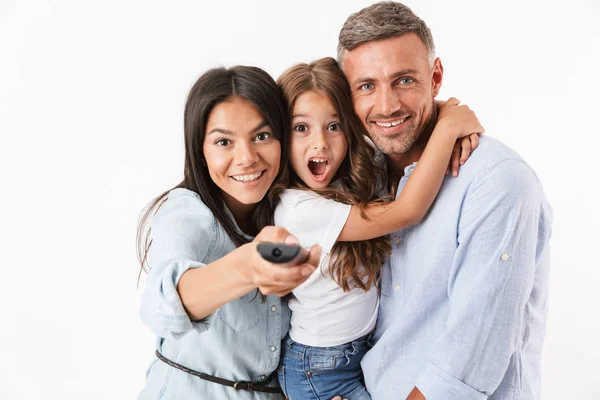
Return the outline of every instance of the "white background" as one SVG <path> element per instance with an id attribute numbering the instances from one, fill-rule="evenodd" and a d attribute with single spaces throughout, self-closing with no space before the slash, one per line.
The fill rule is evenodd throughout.
<path id="1" fill-rule="evenodd" d="M 0 258 L 0 399 L 133 399 L 143 386 L 145 369 L 153 354 L 154 338 L 137 317 L 141 289 L 136 289 L 138 267 L 134 250 L 137 214 L 150 199 L 181 181 L 183 164 L 182 117 L 186 94 L 197 77 L 210 66 L 248 64 L 262 67 L 275 76 L 294 63 L 335 54 L 338 32 L 348 15 L 368 5 L 369 1 L 268 1 L 175 2 L 123 1 L 0 1 Z M 600 197 L 598 189 L 599 130 L 597 122 L 600 63 L 600 5 L 596 0 L 546 1 L 508 0 L 499 2 L 412 0 L 406 3 L 430 25 L 445 69 L 441 98 L 456 96 L 476 110 L 488 133 L 519 151 L 538 173 L 554 210 L 550 309 L 543 361 L 543 399 L 600 399 L 597 383 L 600 358 L 600 261 Z"/>

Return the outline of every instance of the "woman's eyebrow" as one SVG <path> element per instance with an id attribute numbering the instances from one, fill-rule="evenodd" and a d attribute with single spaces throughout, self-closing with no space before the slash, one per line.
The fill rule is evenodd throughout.
<path id="1" fill-rule="evenodd" d="M 256 126 L 252 131 L 254 132 L 259 130 L 269 125 L 267 121 L 265 120 L 264 120 Z"/>
<path id="2" fill-rule="evenodd" d="M 214 133 L 219 133 L 232 136 L 234 135 L 233 131 L 220 128 L 217 128 L 219 127 L 213 129 L 206 135 L 208 136 Z"/>

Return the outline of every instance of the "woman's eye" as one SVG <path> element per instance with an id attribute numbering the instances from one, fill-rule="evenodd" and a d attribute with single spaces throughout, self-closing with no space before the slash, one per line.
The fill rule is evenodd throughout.
<path id="1" fill-rule="evenodd" d="M 226 146 L 230 144 L 230 140 L 228 139 L 220 139 L 215 142 L 216 145 L 225 147 Z"/>
<path id="2" fill-rule="evenodd" d="M 308 126 L 303 124 L 299 124 L 294 127 L 294 129 L 295 131 L 300 132 L 304 132 L 308 131 Z"/>
<path id="3" fill-rule="evenodd" d="M 264 141 L 268 140 L 271 136 L 271 134 L 267 132 L 262 132 L 258 134 L 257 134 L 255 138 L 258 141 Z"/>
<path id="4" fill-rule="evenodd" d="M 332 123 L 328 125 L 327 129 L 331 131 L 340 131 L 341 129 L 341 127 L 339 123 Z"/>

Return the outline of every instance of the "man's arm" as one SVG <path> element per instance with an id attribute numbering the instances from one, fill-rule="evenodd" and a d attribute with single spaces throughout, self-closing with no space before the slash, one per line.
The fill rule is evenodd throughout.
<path id="1" fill-rule="evenodd" d="M 427 363 L 418 376 L 415 388 L 407 399 L 483 400 L 493 393 L 500 384 L 518 347 L 523 334 L 527 301 L 531 295 L 540 258 L 546 260 L 551 217 L 537 178 L 526 164 L 516 159 L 510 159 L 495 165 L 492 169 L 480 172 L 480 176 L 473 181 L 464 201 L 458 228 L 457 247 L 448 282 L 449 309 L 445 331 L 434 344 Z M 543 312 L 533 318 L 543 319 Z"/>

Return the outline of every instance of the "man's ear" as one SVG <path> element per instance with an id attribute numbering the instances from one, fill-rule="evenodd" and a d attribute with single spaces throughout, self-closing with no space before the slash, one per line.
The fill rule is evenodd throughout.
<path id="1" fill-rule="evenodd" d="M 441 88 L 443 76 L 443 67 L 440 58 L 436 58 L 433 65 L 432 70 L 432 91 L 434 99 L 438 95 Z"/>

